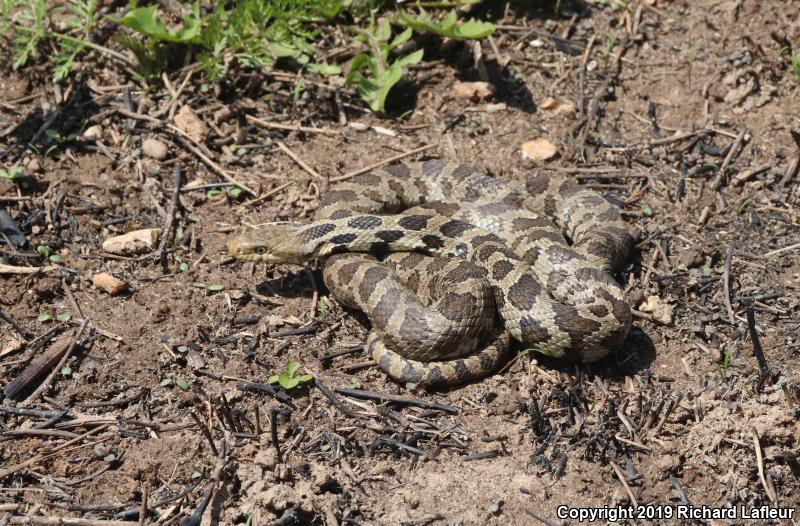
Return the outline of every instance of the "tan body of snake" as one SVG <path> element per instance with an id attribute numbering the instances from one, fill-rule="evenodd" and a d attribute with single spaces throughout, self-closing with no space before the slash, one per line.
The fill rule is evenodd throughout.
<path id="1" fill-rule="evenodd" d="M 631 314 L 620 287 L 611 275 L 624 264 L 635 238 L 614 205 L 597 192 L 556 177 L 536 176 L 521 183 L 488 176 L 470 167 L 439 159 L 416 163 L 404 163 L 367 173 L 335 186 L 323 196 L 313 223 L 264 225 L 235 236 L 228 242 L 229 253 L 239 259 L 272 263 L 300 263 L 323 257 L 323 279 L 334 297 L 344 305 L 365 311 L 373 326 L 365 348 L 385 372 L 397 381 L 425 386 L 451 385 L 478 379 L 492 372 L 507 356 L 512 338 L 533 351 L 576 362 L 595 362 L 619 346 L 630 331 Z"/>

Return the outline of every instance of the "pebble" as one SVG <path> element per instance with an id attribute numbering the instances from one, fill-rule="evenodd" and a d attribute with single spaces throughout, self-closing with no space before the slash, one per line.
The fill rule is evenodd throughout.
<path id="1" fill-rule="evenodd" d="M 556 145 L 545 139 L 541 138 L 526 142 L 521 147 L 523 159 L 526 159 L 536 161 L 544 161 L 553 158 L 558 152 Z"/>
<path id="2" fill-rule="evenodd" d="M 202 142 L 207 133 L 207 128 L 205 124 L 192 110 L 189 106 L 182 106 L 175 116 L 174 119 L 175 125 L 195 141 Z"/>
<path id="3" fill-rule="evenodd" d="M 129 284 L 117 278 L 110 274 L 103 272 L 93 275 L 92 282 L 94 286 L 112 295 L 116 295 L 129 289 Z"/>
<path id="4" fill-rule="evenodd" d="M 687 269 L 700 267 L 705 263 L 705 259 L 701 250 L 697 248 L 691 247 L 680 250 L 678 254 L 678 260 L 679 264 L 684 265 Z"/>
<path id="5" fill-rule="evenodd" d="M 458 82 L 453 86 L 454 93 L 461 98 L 466 98 L 476 102 L 485 100 L 491 97 L 494 93 L 494 88 L 489 82 Z"/>
<path id="6" fill-rule="evenodd" d="M 168 155 L 168 146 L 159 140 L 150 138 L 144 140 L 142 144 L 142 152 L 147 156 L 158 161 L 162 161 L 166 159 Z"/>
<path id="7" fill-rule="evenodd" d="M 142 253 L 153 249 L 161 229 L 148 228 L 134 231 L 118 236 L 111 237 L 103 241 L 102 246 L 103 250 L 109 253 L 119 255 L 126 255 Z"/>
<path id="8" fill-rule="evenodd" d="M 99 125 L 93 125 L 86 129 L 81 136 L 82 139 L 88 141 L 97 141 L 103 139 L 103 128 Z"/>

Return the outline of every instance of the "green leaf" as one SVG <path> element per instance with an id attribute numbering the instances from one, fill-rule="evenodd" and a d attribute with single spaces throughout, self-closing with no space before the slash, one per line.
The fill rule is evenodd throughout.
<path id="1" fill-rule="evenodd" d="M 72 372 L 72 371 L 71 367 L 65 366 L 60 371 L 63 376 L 71 376 Z"/>
<path id="2" fill-rule="evenodd" d="M 227 191 L 229 196 L 234 199 L 238 199 L 242 193 L 244 191 L 240 188 L 235 186 L 233 187 L 229 187 Z"/>
<path id="3" fill-rule="evenodd" d="M 207 197 L 211 199 L 221 196 L 224 192 L 222 190 L 216 189 L 212 189 L 207 192 Z"/>
<path id="4" fill-rule="evenodd" d="M 117 458 L 115 454 L 111 453 L 102 458 L 105 462 L 110 463 L 114 462 Z"/>
<path id="5" fill-rule="evenodd" d="M 52 262 L 55 263 L 59 263 L 61 262 L 61 258 L 59 255 L 55 254 L 51 255 L 50 255 L 48 259 Z"/>
<path id="6" fill-rule="evenodd" d="M 292 376 L 285 372 L 279 375 L 278 379 L 279 383 L 284 389 L 289 390 L 297 386 L 299 382 L 298 378 L 293 378 Z"/>
<path id="7" fill-rule="evenodd" d="M 188 390 L 190 386 L 188 381 L 185 378 L 181 377 L 176 380 L 176 384 L 181 390 L 186 391 Z"/>
<path id="8" fill-rule="evenodd" d="M 15 166 L 9 170 L 7 170 L 0 168 L 0 178 L 9 180 L 13 180 L 17 179 L 22 178 L 23 174 L 23 168 L 19 166 Z"/>
<path id="9" fill-rule="evenodd" d="M 279 381 L 279 376 L 277 375 L 271 375 L 268 379 L 268 383 L 271 384 L 278 383 Z"/>
<path id="10" fill-rule="evenodd" d="M 451 11 L 448 15 L 439 22 L 435 22 L 427 12 L 421 9 L 419 14 L 416 18 L 405 12 L 399 14 L 402 21 L 415 30 L 424 33 L 433 33 L 441 36 L 460 40 L 473 39 L 479 39 L 491 35 L 494 31 L 494 25 L 488 22 L 483 22 L 473 19 L 464 22 L 459 25 L 457 19 L 458 16 L 455 10 Z"/>
<path id="11" fill-rule="evenodd" d="M 36 251 L 41 255 L 46 258 L 49 256 L 50 252 L 49 246 L 45 245 L 41 245 L 37 246 Z"/>
<path id="12" fill-rule="evenodd" d="M 295 361 L 291 361 L 287 364 L 285 372 L 286 371 L 290 377 L 293 376 L 296 371 L 300 368 L 301 364 Z"/>
<path id="13" fill-rule="evenodd" d="M 341 75 L 342 71 L 341 67 L 337 65 L 332 65 L 325 63 L 319 64 L 309 64 L 307 68 L 309 72 L 327 76 L 336 76 Z"/>
<path id="14" fill-rule="evenodd" d="M 192 15 L 186 18 L 182 27 L 177 31 L 168 29 L 158 16 L 158 4 L 134 9 L 125 14 L 121 19 L 111 19 L 116 23 L 150 37 L 158 41 L 185 44 L 200 42 L 202 23 L 200 19 Z"/>
<path id="15" fill-rule="evenodd" d="M 179 346 L 178 346 L 176 350 L 180 353 L 187 353 L 189 349 L 188 348 L 187 346 L 183 345 Z"/>
<path id="16" fill-rule="evenodd" d="M 207 287 L 209 291 L 216 292 L 224 290 L 224 285 L 218 284 L 212 284 Z"/>
<path id="17" fill-rule="evenodd" d="M 37 321 L 42 322 L 46 322 L 52 320 L 53 318 L 51 314 L 41 314 L 37 316 Z"/>
<path id="18" fill-rule="evenodd" d="M 72 315 L 68 312 L 62 312 L 64 313 L 60 313 L 56 316 L 59 321 L 66 322 L 70 320 Z"/>
<path id="19" fill-rule="evenodd" d="M 182 272 L 184 272 L 188 270 L 189 269 L 189 265 L 188 264 L 184 262 L 185 263 L 181 263 L 179 267 Z"/>
<path id="20" fill-rule="evenodd" d="M 643 214 L 647 217 L 652 217 L 654 214 L 654 210 L 649 205 L 645 205 L 642 209 Z"/>
<path id="21" fill-rule="evenodd" d="M 162 387 L 166 387 L 171 385 L 172 383 L 172 379 L 170 378 L 164 378 L 160 383 L 159 385 Z"/>

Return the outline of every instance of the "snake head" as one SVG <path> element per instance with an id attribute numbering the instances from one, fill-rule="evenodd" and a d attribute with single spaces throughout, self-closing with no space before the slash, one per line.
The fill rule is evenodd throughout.
<path id="1" fill-rule="evenodd" d="M 309 259 L 309 255 L 303 247 L 295 242 L 297 228 L 291 225 L 283 224 L 265 225 L 244 231 L 229 240 L 227 246 L 230 255 L 240 260 L 264 263 L 282 263 L 301 264 Z"/>

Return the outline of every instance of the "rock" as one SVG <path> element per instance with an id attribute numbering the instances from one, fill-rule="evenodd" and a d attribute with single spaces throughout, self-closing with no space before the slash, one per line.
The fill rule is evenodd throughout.
<path id="1" fill-rule="evenodd" d="M 313 463 L 310 467 L 312 482 L 320 491 L 327 491 L 336 485 L 336 481 L 332 476 L 329 468 L 319 463 Z"/>
<path id="2" fill-rule="evenodd" d="M 202 142 L 207 133 L 207 128 L 204 122 L 192 111 L 190 107 L 183 105 L 174 118 L 175 125 L 195 141 Z"/>
<path id="3" fill-rule="evenodd" d="M 93 125 L 86 129 L 81 136 L 82 139 L 88 141 L 97 141 L 103 139 L 103 128 L 99 125 Z"/>
<path id="4" fill-rule="evenodd" d="M 143 229 L 130 232 L 126 234 L 109 238 L 103 241 L 102 246 L 103 250 L 109 253 L 120 255 L 127 255 L 136 254 L 152 250 L 158 237 L 161 229 Z"/>
<path id="5" fill-rule="evenodd" d="M 159 161 L 163 161 L 167 158 L 169 151 L 167 145 L 161 141 L 153 138 L 148 138 L 143 141 L 142 146 L 142 151 L 146 156 Z"/>
<path id="6" fill-rule="evenodd" d="M 540 138 L 530 141 L 524 143 L 521 148 L 523 158 L 526 159 L 536 161 L 544 161 L 553 158 L 558 152 L 556 145 L 545 139 Z"/>
<path id="7" fill-rule="evenodd" d="M 105 272 L 104 272 L 93 275 L 92 282 L 94 286 L 112 295 L 116 295 L 129 289 L 129 284 Z"/>
<path id="8" fill-rule="evenodd" d="M 41 164 L 37 158 L 34 157 L 27 163 L 26 168 L 29 173 L 38 173 L 42 172 Z"/>
<path id="9" fill-rule="evenodd" d="M 454 93 L 459 97 L 468 99 L 474 102 L 477 102 L 485 100 L 491 97 L 494 93 L 494 88 L 489 82 L 458 82 L 453 86 Z"/>
<path id="10" fill-rule="evenodd" d="M 659 297 L 660 296 L 653 295 L 647 298 L 639 307 L 642 312 L 651 313 L 654 320 L 662 324 L 667 325 L 671 324 L 674 308 Z"/>
<path id="11" fill-rule="evenodd" d="M 695 247 L 690 247 L 681 250 L 678 254 L 678 263 L 688 268 L 696 268 L 701 266 L 705 263 L 705 259 L 701 250 Z"/>
<path id="12" fill-rule="evenodd" d="M 548 97 L 542 101 L 539 105 L 540 108 L 549 112 L 553 115 L 569 114 L 574 113 L 576 109 L 575 105 L 570 102 L 563 102 L 551 97 Z"/>

